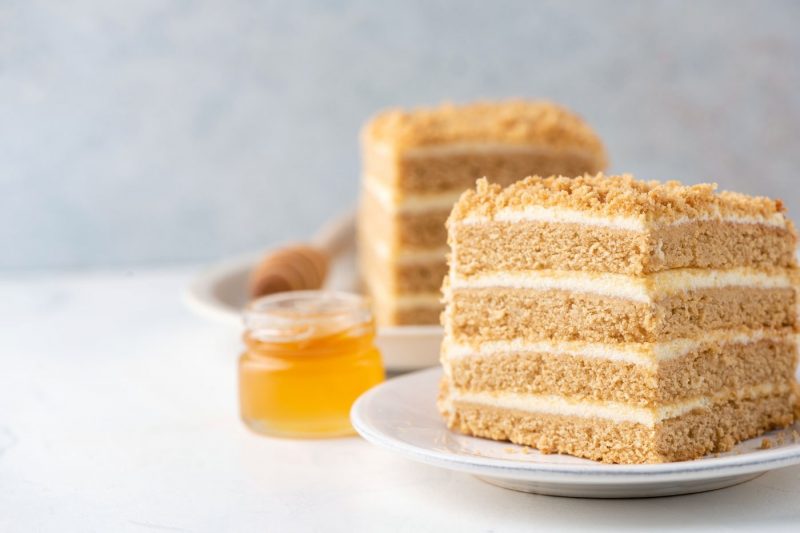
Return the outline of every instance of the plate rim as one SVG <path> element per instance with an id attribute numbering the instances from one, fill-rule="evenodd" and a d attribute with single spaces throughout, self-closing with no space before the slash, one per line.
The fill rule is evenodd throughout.
<path id="1" fill-rule="evenodd" d="M 580 464 L 540 463 L 457 454 L 421 448 L 372 427 L 364 418 L 362 414 L 376 397 L 393 389 L 435 373 L 441 375 L 442 369 L 435 367 L 418 371 L 394 378 L 372 388 L 358 398 L 351 409 L 351 420 L 356 431 L 369 442 L 426 464 L 482 475 L 536 481 L 557 481 L 601 484 L 625 482 L 659 482 L 722 478 L 772 470 L 800 463 L 800 443 L 791 443 L 781 447 L 721 457 L 704 457 L 696 460 L 649 464 L 606 464 L 597 462 Z M 758 460 L 754 460 L 753 455 L 759 455 Z"/>

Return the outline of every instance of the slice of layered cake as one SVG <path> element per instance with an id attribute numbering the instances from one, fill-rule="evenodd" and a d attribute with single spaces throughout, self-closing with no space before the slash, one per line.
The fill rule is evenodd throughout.
<path id="1" fill-rule="evenodd" d="M 445 284 L 444 340 L 441 357 L 445 372 L 439 404 L 449 426 L 464 433 L 531 446 L 547 453 L 565 453 L 607 462 L 636 463 L 686 460 L 731 448 L 734 443 L 792 423 L 798 391 L 795 383 L 797 315 L 796 233 L 779 201 L 726 192 L 717 193 L 714 186 L 634 181 L 630 176 L 527 178 L 504 189 L 481 180 L 457 202 L 449 219 L 450 269 Z"/>
<path id="2" fill-rule="evenodd" d="M 378 321 L 383 324 L 438 324 L 441 308 L 439 288 L 446 271 L 446 219 L 459 195 L 483 175 L 491 175 L 494 182 L 506 185 L 532 174 L 558 174 L 571 176 L 603 170 L 606 162 L 603 146 L 596 134 L 577 116 L 551 103 L 514 101 L 499 103 L 481 103 L 463 106 L 445 106 L 408 112 L 391 111 L 378 115 L 366 125 L 362 133 L 363 161 L 362 191 L 359 221 L 359 244 L 360 268 L 367 290 L 371 294 Z"/>

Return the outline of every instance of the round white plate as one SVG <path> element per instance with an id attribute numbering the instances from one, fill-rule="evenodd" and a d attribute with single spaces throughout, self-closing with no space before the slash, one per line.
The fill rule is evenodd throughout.
<path id="1" fill-rule="evenodd" d="M 750 480 L 769 470 L 800 463 L 799 424 L 739 444 L 731 452 L 692 461 L 642 465 L 610 465 L 564 455 L 548 455 L 512 444 L 465 436 L 448 430 L 435 406 L 441 370 L 437 367 L 392 379 L 370 390 L 360 397 L 352 408 L 351 417 L 355 429 L 368 441 L 417 461 L 436 466 L 469 473 L 493 484 L 516 490 L 561 496 L 601 498 L 626 498 L 663 496 L 701 492 L 730 486 Z M 768 438 L 771 444 L 770 449 L 760 449 L 763 438 Z"/>
<path id="2" fill-rule="evenodd" d="M 248 301 L 247 283 L 250 272 L 263 255 L 262 252 L 242 256 L 213 266 L 200 274 L 188 288 L 184 299 L 189 308 L 200 316 L 241 328 L 241 312 Z M 440 346 L 443 333 L 441 326 L 384 326 L 378 328 L 376 342 L 381 352 L 385 367 L 392 372 L 402 372 L 430 367 L 438 364 Z M 336 239 L 344 243 L 339 254 L 332 258 L 331 270 L 325 284 L 326 288 L 358 293 L 359 283 L 354 245 L 354 229 L 352 214 L 348 214 L 333 220 L 320 231 L 313 241 L 324 242 Z"/>

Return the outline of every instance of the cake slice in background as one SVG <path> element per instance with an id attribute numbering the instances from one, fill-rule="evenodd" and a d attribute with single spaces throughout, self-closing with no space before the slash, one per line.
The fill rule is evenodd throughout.
<path id="1" fill-rule="evenodd" d="M 737 442 L 792 423 L 797 396 L 797 303 L 796 232 L 779 201 L 717 191 L 713 185 L 683 186 L 677 183 L 640 182 L 626 176 L 585 176 L 572 179 L 529 177 L 504 189 L 483 180 L 459 199 L 448 221 L 450 264 L 445 286 L 444 340 L 440 357 L 445 371 L 439 405 L 449 427 L 465 433 L 613 463 L 639 463 L 687 460 L 730 449 Z"/>
<path id="2" fill-rule="evenodd" d="M 565 109 L 547 102 L 508 101 L 497 103 L 479 103 L 461 106 L 447 105 L 432 109 L 384 112 L 371 120 L 362 131 L 363 168 L 361 201 L 359 219 L 359 246 L 360 268 L 367 290 L 372 296 L 377 319 L 382 324 L 437 324 L 442 307 L 439 290 L 446 271 L 446 219 L 459 195 L 482 176 L 490 176 L 495 183 L 507 185 L 530 174 L 559 174 L 571 176 L 603 170 L 606 164 L 605 151 L 599 138 L 585 122 Z"/>

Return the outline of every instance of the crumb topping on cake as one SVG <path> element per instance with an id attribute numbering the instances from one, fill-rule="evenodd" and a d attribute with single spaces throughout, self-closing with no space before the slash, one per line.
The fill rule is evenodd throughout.
<path id="1" fill-rule="evenodd" d="M 527 207 L 561 208 L 584 212 L 595 216 L 624 217 L 638 219 L 646 223 L 654 222 L 666 223 L 687 219 L 733 217 L 763 218 L 784 220 L 785 209 L 781 201 L 726 191 L 717 192 L 717 184 L 682 185 L 678 182 L 639 181 L 628 175 L 607 176 L 599 174 L 571 178 L 560 176 L 543 177 L 534 176 L 526 178 L 504 189 L 484 178 L 477 181 L 476 188 L 466 191 L 455 205 L 450 218 L 450 223 L 472 216 L 492 217 L 501 210 L 522 211 Z"/>
<path id="2" fill-rule="evenodd" d="M 366 124 L 363 137 L 376 141 L 390 143 L 396 148 L 409 148 L 453 143 L 484 142 L 492 141 L 513 144 L 542 144 L 555 147 L 586 149 L 605 162 L 605 152 L 601 141 L 595 133 L 581 118 L 562 107 L 548 101 L 531 101 L 512 100 L 500 102 L 478 102 L 466 105 L 445 104 L 438 107 L 409 110 L 392 109 L 379 114 Z"/>

